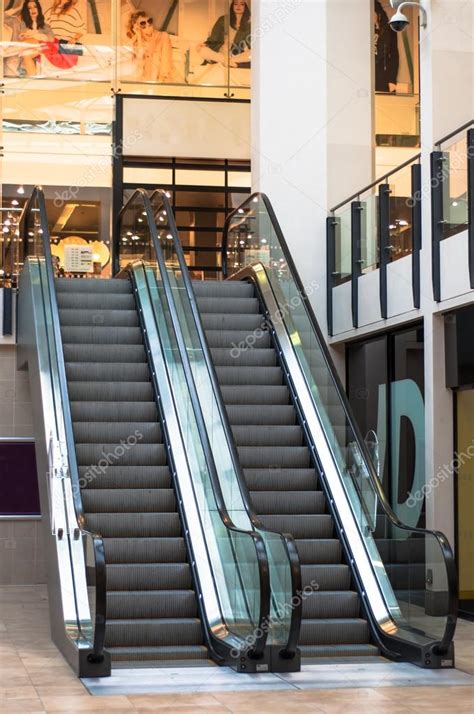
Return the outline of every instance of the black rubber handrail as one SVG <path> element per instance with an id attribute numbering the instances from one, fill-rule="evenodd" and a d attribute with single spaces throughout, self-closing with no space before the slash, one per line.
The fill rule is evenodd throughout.
<path id="1" fill-rule="evenodd" d="M 406 531 L 434 537 L 438 542 L 445 561 L 447 578 L 448 594 L 448 610 L 445 631 L 441 640 L 436 646 L 436 651 L 441 654 L 446 652 L 452 641 L 456 627 L 458 598 L 457 591 L 457 573 L 454 555 L 450 545 L 444 534 L 439 531 L 408 526 L 402 522 L 394 512 L 382 487 L 360 429 L 352 413 L 348 398 L 336 369 L 321 331 L 311 304 L 300 278 L 270 200 L 264 193 L 255 193 L 244 202 L 227 217 L 223 231 L 223 258 L 227 255 L 228 235 L 230 224 L 240 211 L 257 199 L 263 201 L 292 277 L 298 289 L 301 299 L 318 340 L 319 346 L 324 357 L 326 365 L 332 376 L 337 393 L 344 410 L 345 417 L 356 438 L 357 445 L 363 456 L 368 471 L 371 484 L 376 494 L 384 514 L 392 525 Z M 227 260 L 226 262 L 224 274 L 227 278 Z"/>
<path id="2" fill-rule="evenodd" d="M 152 196 L 159 195 L 162 200 L 169 219 L 170 232 L 172 236 L 174 249 L 177 255 L 184 286 L 192 309 L 193 318 L 218 408 L 221 422 L 246 511 L 253 526 L 260 531 L 279 535 L 283 541 L 290 565 L 292 586 L 292 609 L 289 638 L 283 655 L 289 658 L 293 657 L 296 653 L 302 616 L 302 603 L 301 596 L 302 584 L 300 562 L 295 542 L 291 535 L 274 531 L 263 525 L 254 509 L 238 455 L 230 423 L 213 361 L 190 277 L 170 200 L 164 191 L 157 189 Z"/>
<path id="3" fill-rule="evenodd" d="M 46 267 L 47 285 L 52 315 L 53 336 L 57 358 L 57 366 L 64 424 L 69 472 L 72 486 L 73 500 L 77 526 L 71 536 L 77 540 L 83 535 L 91 539 L 93 544 L 96 570 L 95 597 L 95 620 L 93 646 L 93 652 L 87 656 L 90 662 L 102 662 L 104 658 L 106 615 L 106 575 L 105 552 L 102 536 L 96 533 L 92 533 L 85 528 L 85 517 L 80 488 L 67 383 L 63 345 L 60 327 L 60 318 L 55 287 L 55 277 L 53 268 L 49 228 L 44 193 L 41 187 L 35 187 L 23 211 L 20 221 L 20 232 L 23 236 L 23 256 L 25 261 L 29 254 L 30 242 L 27 238 L 33 211 L 36 206 L 39 212 L 43 252 Z M 83 631 L 78 617 L 78 626 L 86 640 L 89 638 Z M 57 422 L 59 416 L 56 410 L 55 417 Z"/>
<path id="4" fill-rule="evenodd" d="M 473 125 L 474 125 L 474 119 L 472 119 L 467 122 L 451 132 L 434 143 L 435 146 L 440 148 L 442 144 L 457 135 L 463 132 Z"/>
<path id="5" fill-rule="evenodd" d="M 353 194 L 330 209 L 331 214 L 343 206 L 351 202 L 355 199 L 359 199 L 360 196 L 367 191 L 384 182 L 390 177 L 399 171 L 415 162 L 420 160 L 422 154 L 417 154 L 412 157 L 388 172 Z"/>
<path id="6" fill-rule="evenodd" d="M 228 512 L 222 492 L 213 454 L 200 404 L 185 342 L 183 337 L 179 318 L 160 241 L 156 227 L 155 218 L 150 199 L 145 189 L 137 189 L 122 209 L 118 217 L 118 226 L 124 213 L 139 197 L 147 214 L 147 220 L 169 310 L 179 350 L 202 445 L 217 507 L 220 518 L 227 530 L 245 535 L 253 540 L 255 548 L 259 573 L 260 595 L 259 621 L 255 630 L 257 634 L 251 653 L 253 657 L 260 658 L 264 653 L 268 635 L 268 622 L 270 614 L 270 595 L 271 595 L 268 558 L 263 537 L 254 531 L 247 531 L 237 527 L 233 522 Z M 176 231 L 173 214 L 171 207 L 167 201 L 165 206 L 168 216 L 168 226 L 171 234 Z"/>

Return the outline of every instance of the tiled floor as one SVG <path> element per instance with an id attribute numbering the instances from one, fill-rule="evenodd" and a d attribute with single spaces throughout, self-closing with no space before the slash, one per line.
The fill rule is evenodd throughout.
<path id="1" fill-rule="evenodd" d="M 429 672 L 401 665 L 378 664 L 347 667 L 323 664 L 319 669 L 307 668 L 299 675 L 280 680 L 280 687 L 251 692 L 242 686 L 247 679 L 239 676 L 236 691 L 218 691 L 225 675 L 217 670 L 200 670 L 199 681 L 201 685 L 204 679 L 217 684 L 214 691 L 184 693 L 181 684 L 176 683 L 176 691 L 160 694 L 124 694 L 92 696 L 72 672 L 50 640 L 45 588 L 40 586 L 5 586 L 0 588 L 0 712 L 100 712 L 129 713 L 154 710 L 176 714 L 187 712 L 244 712 L 260 714 L 284 712 L 309 712 L 381 714 L 401 713 L 418 714 L 421 709 L 427 709 L 432 714 L 451 712 L 472 712 L 474 708 L 474 689 L 465 673 L 453 671 Z M 457 639 L 457 664 L 465 672 L 474 674 L 474 623 L 460 622 Z M 130 673 L 131 690 L 140 675 Z M 452 681 L 463 683 L 453 687 Z M 426 686 L 416 686 L 420 681 Z"/>

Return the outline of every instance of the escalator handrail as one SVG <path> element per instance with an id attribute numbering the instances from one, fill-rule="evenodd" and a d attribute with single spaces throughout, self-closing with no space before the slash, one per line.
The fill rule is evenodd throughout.
<path id="1" fill-rule="evenodd" d="M 436 539 L 444 558 L 446 570 L 448 591 L 448 612 L 445 630 L 442 638 L 437 648 L 440 653 L 447 650 L 453 638 L 457 620 L 458 586 L 456 565 L 453 551 L 445 535 L 437 530 L 413 527 L 403 523 L 392 509 L 377 474 L 359 426 L 352 413 L 348 398 L 321 331 L 311 304 L 298 273 L 272 205 L 266 194 L 258 192 L 253 194 L 237 208 L 229 214 L 224 224 L 222 246 L 222 257 L 223 275 L 227 278 L 227 256 L 229 228 L 234 217 L 238 215 L 240 210 L 252 202 L 262 200 L 267 211 L 292 277 L 297 287 L 328 369 L 331 373 L 338 396 L 343 408 L 347 422 L 350 426 L 356 438 L 357 445 L 363 456 L 369 475 L 370 481 L 385 515 L 393 526 L 409 532 L 432 536 Z"/>
<path id="2" fill-rule="evenodd" d="M 52 315 L 53 336 L 57 358 L 57 366 L 64 425 L 69 474 L 72 487 L 73 502 L 78 532 L 72 536 L 81 535 L 91 538 L 93 544 L 96 572 L 95 622 L 92 661 L 102 661 L 105 641 L 106 611 L 106 566 L 103 539 L 100 534 L 88 531 L 85 527 L 85 518 L 80 487 L 67 382 L 63 345 L 60 327 L 60 318 L 56 292 L 45 197 L 42 187 L 36 186 L 33 191 L 23 210 L 20 221 L 20 232 L 23 236 L 23 254 L 25 262 L 29 251 L 28 230 L 33 208 L 37 202 L 39 210 L 43 252 L 46 270 L 48 292 Z"/>
<path id="3" fill-rule="evenodd" d="M 121 218 L 124 213 L 139 197 L 142 201 L 147 215 L 147 220 L 168 306 L 170 313 L 188 387 L 201 442 L 209 472 L 214 496 L 220 518 L 226 529 L 235 533 L 240 533 L 244 534 L 253 541 L 257 559 L 260 589 L 259 620 L 256 630 L 259 634 L 255 637 L 255 641 L 251 649 L 254 656 L 259 657 L 263 655 L 268 637 L 268 621 L 270 613 L 270 586 L 268 556 L 262 536 L 254 531 L 247 531 L 236 526 L 229 515 L 222 492 L 211 446 L 209 440 L 196 389 L 188 354 L 185 346 L 179 319 L 162 249 L 156 226 L 154 213 L 149 196 L 144 189 L 136 189 L 130 198 L 120 211 L 117 218 L 117 227 L 119 227 Z M 171 224 L 173 220 L 173 214 L 171 208 L 167 205 L 167 209 Z"/>
<path id="4" fill-rule="evenodd" d="M 223 399 L 217 375 L 200 314 L 185 258 L 171 203 L 166 193 L 158 188 L 151 196 L 159 194 L 169 218 L 169 227 L 175 251 L 177 256 L 184 285 L 191 308 L 202 351 L 219 411 L 219 416 L 246 511 L 253 526 L 260 531 L 280 535 L 283 541 L 287 553 L 290 566 L 292 589 L 292 604 L 289 635 L 285 650 L 286 657 L 293 657 L 296 652 L 301 624 L 302 614 L 302 602 L 300 594 L 302 590 L 302 580 L 299 556 L 294 539 L 290 534 L 279 533 L 263 525 L 254 509 L 238 455 L 230 423 Z"/>

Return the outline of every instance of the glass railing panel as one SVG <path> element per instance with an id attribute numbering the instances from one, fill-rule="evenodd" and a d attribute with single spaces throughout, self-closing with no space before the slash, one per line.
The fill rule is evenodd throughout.
<path id="1" fill-rule="evenodd" d="M 199 333 L 193 308 L 181 268 L 182 263 L 176 249 L 176 243 L 167 237 L 173 233 L 173 217 L 163 201 L 163 195 L 157 192 L 152 198 L 152 203 L 158 235 L 166 262 L 170 284 L 178 311 L 183 335 L 195 383 L 197 387 L 206 430 L 208 436 L 228 513 L 236 526 L 245 529 L 253 529 L 237 475 L 235 460 L 229 445 L 223 421 L 223 415 L 217 399 L 208 361 L 203 350 L 203 336 Z M 284 541 L 280 535 L 256 527 L 257 532 L 264 540 L 271 568 L 270 574 L 273 597 L 272 627 L 270 629 L 270 640 L 285 644 L 291 617 L 291 610 L 276 606 L 291 602 L 292 586 L 291 573 Z"/>
<path id="2" fill-rule="evenodd" d="M 297 282 L 287 259 L 288 249 L 283 247 L 283 238 L 263 196 L 254 196 L 228 220 L 229 243 L 235 245 L 240 232 L 242 242 L 238 256 L 229 266 L 230 274 L 250 263 L 262 263 L 278 307 L 278 313 L 270 316 L 275 324 L 283 322 L 323 429 L 360 534 L 362 538 L 387 609 L 391 617 L 400 628 L 408 628 L 411 641 L 424 642 L 426 637 L 437 639 L 441 637 L 448 623 L 449 607 L 447 570 L 442 547 L 434 534 L 400 526 L 387 516 L 376 479 L 360 447 L 360 443 L 323 349 L 321 339 L 313 323 Z M 410 549 L 411 541 L 422 542 L 418 547 L 420 562 L 415 562 L 415 551 Z M 265 252 L 255 250 L 262 243 L 268 247 Z M 402 557 L 407 557 L 407 568 L 404 567 Z M 244 239 L 246 231 L 251 238 Z"/>
<path id="3" fill-rule="evenodd" d="M 389 196 L 389 243 L 390 249 L 389 254 L 392 261 L 402 258 L 412 253 L 413 243 L 412 206 L 412 163 L 393 173 L 388 179 L 390 191 Z"/>
<path id="4" fill-rule="evenodd" d="M 443 148 L 444 155 L 443 180 L 443 238 L 447 238 L 467 229 L 468 223 L 468 150 L 466 138 L 466 133 L 459 135 Z"/>
<path id="5" fill-rule="evenodd" d="M 378 226 L 379 222 L 379 207 L 378 186 L 371 188 L 367 194 L 362 195 L 360 199 L 361 207 L 361 262 L 362 273 L 369 272 L 378 268 L 379 258 Z"/>
<path id="6" fill-rule="evenodd" d="M 350 204 L 346 204 L 334 212 L 335 225 L 334 227 L 335 245 L 335 259 L 334 286 L 344 283 L 350 280 L 352 275 L 352 241 L 351 237 L 352 231 L 352 213 Z"/>

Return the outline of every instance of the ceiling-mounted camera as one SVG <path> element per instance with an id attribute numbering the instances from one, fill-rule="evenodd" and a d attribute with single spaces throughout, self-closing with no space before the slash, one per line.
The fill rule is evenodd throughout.
<path id="1" fill-rule="evenodd" d="M 408 26 L 410 22 L 406 15 L 402 11 L 404 7 L 410 7 L 410 6 L 418 8 L 420 15 L 420 21 L 421 27 L 425 28 L 427 23 L 427 14 L 425 8 L 418 2 L 394 0 L 390 0 L 392 6 L 396 11 L 395 15 L 388 21 L 392 30 L 396 32 L 403 32 Z"/>

